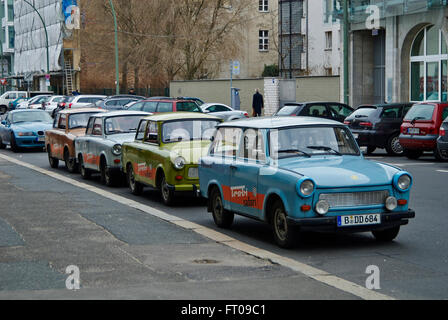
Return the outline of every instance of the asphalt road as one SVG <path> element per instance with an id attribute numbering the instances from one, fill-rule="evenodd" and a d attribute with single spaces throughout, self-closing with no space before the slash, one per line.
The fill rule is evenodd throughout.
<path id="1" fill-rule="evenodd" d="M 418 160 L 409 160 L 403 157 L 389 157 L 380 150 L 368 158 L 372 160 L 398 165 L 411 173 L 414 179 L 414 184 L 411 195 L 410 205 L 416 212 L 416 218 L 402 228 L 398 238 L 392 243 L 377 243 L 370 233 L 345 235 L 337 234 L 306 234 L 298 247 L 292 250 L 282 250 L 274 244 L 270 227 L 247 218 L 237 217 L 232 230 L 223 230 L 216 228 L 210 215 L 206 211 L 203 200 L 186 198 L 180 200 L 172 207 L 167 207 L 162 204 L 156 191 L 147 191 L 140 197 L 133 196 L 126 187 L 108 188 L 101 185 L 97 176 L 87 183 L 94 186 L 104 188 L 108 191 L 226 234 L 245 243 L 320 269 L 345 280 L 364 286 L 367 278 L 366 268 L 371 265 L 378 266 L 380 271 L 380 287 L 379 292 L 398 299 L 448 299 L 448 241 L 446 237 L 446 229 L 448 225 L 448 195 L 447 191 L 448 163 L 439 163 L 430 154 Z M 163 243 L 198 243 L 205 246 L 212 245 L 192 234 L 182 235 L 181 231 L 168 229 L 143 238 L 135 236 L 144 233 L 137 231 L 146 228 L 154 230 L 153 221 L 141 221 L 130 215 L 125 214 L 123 209 L 85 191 L 75 199 L 60 199 L 57 209 L 68 204 L 97 207 L 99 203 L 110 208 L 120 216 L 111 224 L 93 210 L 83 214 L 82 218 L 90 220 L 101 226 L 124 243 L 143 246 L 152 245 L 164 237 Z M 275 292 L 294 293 L 293 289 L 285 285 L 290 277 L 295 278 L 288 270 L 275 265 L 259 265 L 260 261 L 240 262 L 247 268 L 239 271 L 242 275 L 252 271 L 257 280 L 257 268 L 272 268 L 274 277 L 261 278 L 260 285 L 265 281 L 270 283 L 270 288 L 277 286 Z M 85 183 L 78 174 L 69 174 L 62 163 L 59 169 L 50 169 L 46 153 L 34 151 L 15 154 L 3 149 L 0 153 L 7 155 Z M 67 187 L 64 182 L 53 181 L 51 187 L 41 187 L 46 191 L 41 197 L 23 199 L 32 206 L 49 206 Z M 0 174 L 13 176 L 19 184 L 39 189 L 40 177 L 38 173 L 33 174 L 33 179 L 21 173 L 20 168 L 3 162 L 0 165 Z M 302 296 L 287 296 L 292 299 L 299 298 L 357 298 L 343 293 L 327 286 L 320 286 L 313 282 L 307 282 L 313 294 Z M 22 239 L 10 231 L 10 235 L 6 237 L 8 247 L 20 247 Z M 242 295 L 249 299 L 261 297 L 253 290 L 252 295 L 241 287 L 234 287 L 233 290 L 241 290 Z M 98 267 L 98 273 L 92 273 L 90 281 L 94 283 L 96 277 L 101 279 L 105 278 L 103 267 Z M 1 290 L 25 290 L 13 282 Z M 209 280 L 218 280 L 215 271 L 204 276 Z M 0 216 L 0 233 L 2 229 L 2 218 L 11 218 L 12 213 L 6 214 Z M 276 274 L 286 275 L 283 281 L 273 281 Z M 181 256 L 186 247 L 175 247 L 174 251 Z M 148 257 L 147 253 L 136 250 L 134 254 Z M 214 298 L 228 299 L 230 296 L 217 294 Z M 2 260 L 9 261 L 0 254 L 0 270 L 2 267 Z M 199 290 L 197 295 L 192 294 L 191 298 L 202 298 Z M 116 263 L 104 257 L 106 265 Z M 76 251 L 76 246 L 67 245 L 69 250 Z M 9 200 L 0 193 L 2 203 Z M 112 274 L 121 268 L 110 267 Z M 8 297 L 7 293 L 0 291 L 0 297 Z M 282 294 L 276 298 L 285 299 L 287 295 Z M 35 264 L 33 268 L 39 269 L 43 265 Z M 168 292 L 160 297 L 166 298 L 170 296 Z M 3 220 L 3 229 L 9 230 L 5 223 Z M 130 232 L 133 228 L 137 230 L 134 235 Z M 134 282 L 130 279 L 128 284 L 132 286 Z M 226 274 L 225 268 L 219 272 Z M 183 297 L 179 293 L 173 297 Z M 49 182 L 41 180 L 42 184 Z M 8 269 L 7 263 L 3 268 Z"/>

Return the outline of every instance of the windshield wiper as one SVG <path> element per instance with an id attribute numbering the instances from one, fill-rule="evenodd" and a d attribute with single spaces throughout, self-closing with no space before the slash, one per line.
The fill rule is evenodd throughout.
<path id="1" fill-rule="evenodd" d="M 308 149 L 319 150 L 329 151 L 333 151 L 336 154 L 340 156 L 342 155 L 342 154 L 338 152 L 338 151 L 327 146 L 307 146 Z"/>
<path id="2" fill-rule="evenodd" d="M 300 153 L 307 157 L 311 157 L 311 155 L 310 154 L 298 149 L 282 149 L 277 151 L 278 153 L 282 152 L 283 153 Z"/>
<path id="3" fill-rule="evenodd" d="M 414 125 L 417 120 L 423 120 L 426 118 L 422 117 L 414 117 L 411 122 L 412 125 Z"/>

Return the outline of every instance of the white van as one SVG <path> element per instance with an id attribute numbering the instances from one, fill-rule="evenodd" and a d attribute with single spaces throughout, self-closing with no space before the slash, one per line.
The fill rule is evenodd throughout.
<path id="1" fill-rule="evenodd" d="M 3 114 L 7 112 L 9 103 L 17 99 L 18 98 L 28 98 L 28 93 L 25 91 L 10 91 L 6 92 L 0 96 L 0 114 Z"/>

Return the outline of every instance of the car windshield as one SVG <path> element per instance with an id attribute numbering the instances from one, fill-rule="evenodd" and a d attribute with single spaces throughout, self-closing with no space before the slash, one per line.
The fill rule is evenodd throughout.
<path id="1" fill-rule="evenodd" d="M 186 101 L 188 102 L 177 102 L 176 109 L 177 107 L 177 111 L 192 112 L 202 112 L 198 105 L 196 103 Z"/>
<path id="2" fill-rule="evenodd" d="M 359 149 L 348 129 L 341 127 L 296 127 L 272 130 L 270 134 L 270 153 L 272 158 L 277 159 L 289 157 L 300 156 L 310 157 L 314 155 L 330 154 L 339 155 L 360 155 Z"/>
<path id="3" fill-rule="evenodd" d="M 24 112 L 19 112 L 12 114 L 12 123 L 31 122 L 42 122 L 51 123 L 54 121 L 51 117 L 47 112 L 43 111 L 26 111 Z"/>
<path id="4" fill-rule="evenodd" d="M 77 113 L 75 114 L 71 114 L 69 117 L 69 129 L 75 129 L 82 128 L 86 128 L 90 116 L 96 113 Z"/>
<path id="5" fill-rule="evenodd" d="M 288 105 L 286 106 L 285 106 L 278 111 L 276 115 L 279 116 L 287 116 L 291 115 L 298 106 L 294 105 Z"/>
<path id="6" fill-rule="evenodd" d="M 162 141 L 166 143 L 183 141 L 204 140 L 210 140 L 215 130 L 216 125 L 219 124 L 219 121 L 213 120 L 181 120 L 177 121 L 172 121 L 164 123 L 162 127 Z"/>
<path id="7" fill-rule="evenodd" d="M 130 116 L 128 115 L 126 116 L 120 116 L 110 117 L 105 120 L 105 134 L 107 135 L 136 132 L 140 121 L 145 115 L 134 115 Z"/>
<path id="8" fill-rule="evenodd" d="M 416 120 L 430 120 L 432 119 L 435 107 L 434 105 L 424 104 L 419 104 L 415 105 L 409 110 L 404 119 L 405 120 L 411 121 Z"/>

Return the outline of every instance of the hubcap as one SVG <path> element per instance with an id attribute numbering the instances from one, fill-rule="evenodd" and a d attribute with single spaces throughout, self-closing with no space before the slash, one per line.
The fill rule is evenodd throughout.
<path id="1" fill-rule="evenodd" d="M 392 139 L 391 146 L 394 153 L 399 154 L 403 153 L 403 148 L 399 142 L 399 138 L 397 137 L 395 137 Z"/>
<path id="2" fill-rule="evenodd" d="M 287 224 L 286 217 L 284 213 L 281 209 L 277 209 L 275 212 L 275 220 L 274 218 L 275 231 L 279 239 L 284 240 L 285 240 L 287 232 Z"/>
<path id="3" fill-rule="evenodd" d="M 132 190 L 135 190 L 135 180 L 134 173 L 132 168 L 130 168 L 129 171 L 129 184 Z"/>
<path id="4" fill-rule="evenodd" d="M 223 208 L 222 203 L 220 196 L 215 196 L 214 203 L 214 211 L 216 216 L 220 219 L 221 219 L 222 215 Z"/>
<path id="5" fill-rule="evenodd" d="M 169 191 L 168 186 L 166 182 L 165 178 L 163 178 L 162 183 L 162 195 L 165 201 L 168 200 L 169 196 Z"/>

